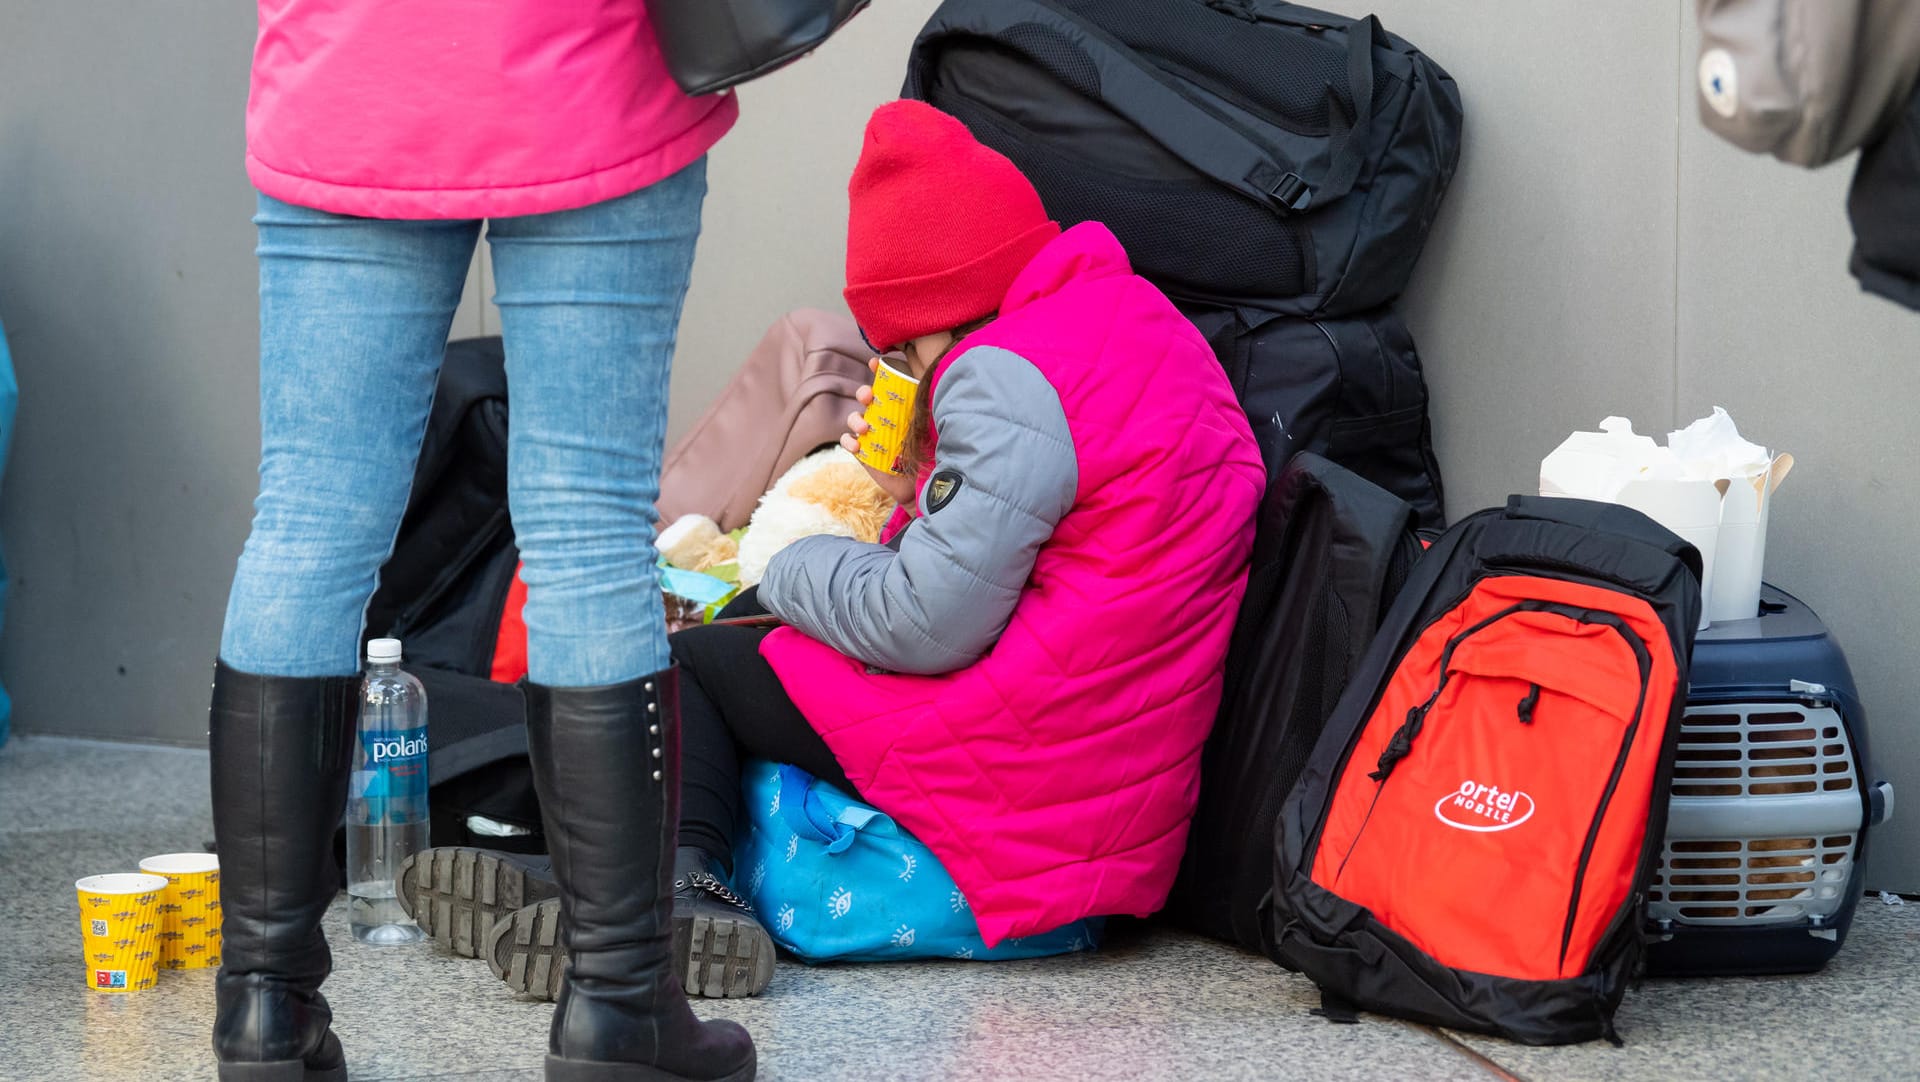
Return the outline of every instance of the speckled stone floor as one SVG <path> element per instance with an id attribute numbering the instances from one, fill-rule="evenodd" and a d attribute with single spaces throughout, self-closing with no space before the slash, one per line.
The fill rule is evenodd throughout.
<path id="1" fill-rule="evenodd" d="M 1308 984 L 1261 959 L 1185 935 L 1153 931 L 1092 955 L 1039 961 L 810 968 L 783 963 L 768 994 L 755 1000 L 700 1004 L 705 1014 L 739 1020 L 755 1034 L 763 1080 L 956 1080 L 1469 1079 L 1885 1079 L 1919 1077 L 1920 903 L 1894 908 L 1869 899 L 1841 956 L 1814 977 L 1651 983 L 1629 995 L 1618 1022 L 1628 1045 L 1539 1049 L 1368 1017 L 1358 1026 L 1333 1026 L 1307 1013 L 1319 1000 Z M 143 855 L 199 847 L 209 836 L 206 756 L 197 752 L 18 736 L 0 752 L 0 1081 L 210 1079 L 211 973 L 163 973 L 157 989 L 128 996 L 95 995 L 83 986 L 73 879 L 90 873 L 131 870 Z M 378 949 L 351 942 L 338 905 L 329 920 L 337 971 L 326 987 L 357 1079 L 538 1080 L 550 1007 L 509 996 L 481 964 L 420 947 Z"/>

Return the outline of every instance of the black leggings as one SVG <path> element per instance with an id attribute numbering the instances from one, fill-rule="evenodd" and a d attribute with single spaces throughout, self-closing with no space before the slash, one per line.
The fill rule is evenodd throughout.
<path id="1" fill-rule="evenodd" d="M 673 659 L 679 664 L 682 731 L 680 845 L 698 847 L 731 870 L 732 849 L 740 828 L 741 784 L 740 758 L 745 755 L 791 764 L 851 793 L 856 792 L 828 747 L 800 713 L 759 649 L 767 628 L 708 625 L 680 631 L 669 638 Z M 729 617 L 762 612 L 750 592 L 726 610 Z"/>

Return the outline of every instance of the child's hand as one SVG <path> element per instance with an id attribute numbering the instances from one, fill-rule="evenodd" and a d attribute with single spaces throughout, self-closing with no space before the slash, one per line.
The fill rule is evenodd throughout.
<path id="1" fill-rule="evenodd" d="M 911 506 L 915 501 L 917 489 L 914 479 L 877 469 L 863 462 L 862 464 L 878 486 L 897 504 Z M 870 431 L 862 411 L 873 403 L 873 394 L 870 386 L 856 388 L 855 397 L 863 409 L 849 414 L 847 418 L 848 432 L 840 437 L 841 446 L 857 456 L 860 452 L 860 438 Z M 880 361 L 876 358 L 869 361 L 870 371 L 876 371 Z"/>

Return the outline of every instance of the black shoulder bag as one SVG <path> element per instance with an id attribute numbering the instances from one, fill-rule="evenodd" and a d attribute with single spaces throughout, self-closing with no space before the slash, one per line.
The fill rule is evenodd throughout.
<path id="1" fill-rule="evenodd" d="M 671 73 L 681 89 L 692 96 L 716 92 L 767 74 L 812 51 L 868 4 L 869 0 L 647 0 L 647 7 Z"/>

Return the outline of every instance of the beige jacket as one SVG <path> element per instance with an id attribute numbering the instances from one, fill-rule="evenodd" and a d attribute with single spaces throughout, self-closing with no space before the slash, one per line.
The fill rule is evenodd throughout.
<path id="1" fill-rule="evenodd" d="M 1696 0 L 1701 36 L 1698 69 L 1700 118 L 1706 127 L 1741 148 L 1811 168 L 1833 161 L 1874 140 L 1905 104 L 1920 73 L 1920 0 Z"/>

